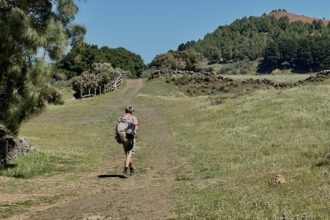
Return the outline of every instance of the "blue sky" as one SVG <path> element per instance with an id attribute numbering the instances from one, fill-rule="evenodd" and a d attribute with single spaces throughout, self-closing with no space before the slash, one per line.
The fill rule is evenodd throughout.
<path id="1" fill-rule="evenodd" d="M 259 16 L 274 9 L 285 9 L 290 12 L 307 16 L 330 19 L 330 0 L 83 0 L 79 2 L 79 12 L 74 22 L 84 25 L 87 29 L 85 40 L 88 43 L 100 46 L 107 46 L 112 48 L 123 47 L 138 54 L 148 63 L 158 54 L 166 52 L 171 49 L 176 49 L 179 44 L 191 40 L 196 40 L 202 38 L 206 33 L 214 31 L 220 25 L 225 25 L 245 16 Z"/>

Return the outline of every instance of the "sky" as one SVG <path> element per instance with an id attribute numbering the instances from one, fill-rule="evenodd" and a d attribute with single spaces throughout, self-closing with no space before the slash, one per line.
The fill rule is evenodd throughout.
<path id="1" fill-rule="evenodd" d="M 84 40 L 90 44 L 94 44 L 100 47 L 105 46 L 112 48 L 123 47 L 141 56 L 146 64 L 150 62 L 157 55 L 168 51 L 177 49 L 179 44 L 192 40 L 202 39 L 205 34 L 212 32 L 220 25 L 227 25 L 238 19 L 248 16 L 260 16 L 275 9 L 285 9 L 289 12 L 302 15 L 313 17 L 330 19 L 330 0 L 80 0 L 78 3 L 79 11 L 74 22 L 83 25 L 88 29 Z"/>

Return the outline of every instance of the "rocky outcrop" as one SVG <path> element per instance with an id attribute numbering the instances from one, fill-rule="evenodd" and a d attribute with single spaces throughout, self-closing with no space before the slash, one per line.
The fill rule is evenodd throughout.
<path id="1" fill-rule="evenodd" d="M 0 164 L 4 164 L 9 160 L 16 159 L 16 158 L 29 152 L 33 149 L 32 146 L 27 141 L 25 137 L 20 137 L 16 138 L 5 138 L 1 140 L 0 141 Z"/>

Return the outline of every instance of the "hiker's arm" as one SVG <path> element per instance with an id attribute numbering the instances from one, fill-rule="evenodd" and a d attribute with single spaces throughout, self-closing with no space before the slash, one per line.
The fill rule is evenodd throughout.
<path id="1" fill-rule="evenodd" d="M 135 125 L 135 131 L 134 129 L 135 134 L 137 134 L 138 126 L 138 124 Z"/>

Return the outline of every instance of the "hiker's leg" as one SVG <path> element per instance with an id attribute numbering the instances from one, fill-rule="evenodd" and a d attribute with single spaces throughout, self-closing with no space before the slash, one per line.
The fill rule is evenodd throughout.
<path id="1" fill-rule="evenodd" d="M 124 167 L 126 167 L 126 163 L 128 154 L 128 152 L 125 152 L 125 158 L 124 163 Z"/>
<path id="2" fill-rule="evenodd" d="M 135 153 L 135 139 L 133 139 L 132 142 L 132 147 L 130 151 L 129 152 L 130 156 L 131 155 L 129 166 L 131 168 L 133 168 L 133 159 L 132 155 L 136 154 Z"/>
<path id="3" fill-rule="evenodd" d="M 132 161 L 132 155 L 129 151 L 126 155 L 126 158 L 125 167 L 129 167 Z"/>
<path id="4" fill-rule="evenodd" d="M 129 151 L 127 151 L 127 145 L 125 144 L 122 146 L 124 147 L 125 157 L 124 166 L 123 175 L 126 179 L 128 176 L 128 167 L 126 166 L 128 154 L 129 154 Z"/>
<path id="5" fill-rule="evenodd" d="M 127 149 L 127 145 L 125 142 L 123 145 L 123 149 L 125 154 L 124 167 L 126 166 L 126 162 L 128 153 L 129 153 Z"/>

